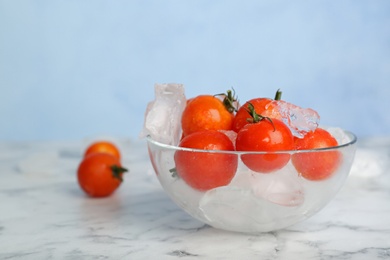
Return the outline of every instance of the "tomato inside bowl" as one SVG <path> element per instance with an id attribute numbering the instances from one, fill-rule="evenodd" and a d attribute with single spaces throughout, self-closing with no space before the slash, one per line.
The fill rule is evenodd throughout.
<path id="1" fill-rule="evenodd" d="M 213 227 L 225 230 L 250 233 L 265 232 L 286 228 L 310 217 L 319 211 L 328 204 L 341 188 L 347 178 L 352 165 L 356 149 L 357 138 L 352 132 L 343 131 L 346 139 L 337 146 L 316 149 L 263 152 L 204 150 L 180 147 L 166 144 L 154 140 L 148 135 L 147 142 L 150 158 L 157 177 L 164 190 L 175 203 L 186 212 L 195 218 Z M 186 158 L 195 158 L 195 160 L 189 160 L 186 169 L 192 170 L 190 174 L 202 176 L 211 169 L 219 174 L 232 175 L 228 182 L 202 189 L 197 188 L 186 180 L 184 170 L 178 166 L 175 160 L 178 154 L 185 154 Z M 245 158 L 255 158 L 274 157 L 279 155 L 288 156 L 288 162 L 280 169 L 265 173 L 254 171 L 245 164 Z M 320 178 L 307 178 L 301 171 L 297 164 L 313 166 L 312 172 L 318 171 L 323 168 L 332 167 L 326 177 Z M 228 164 L 233 161 L 237 158 L 237 164 Z M 206 159 L 211 156 L 218 159 Z M 225 164 L 220 160 L 227 160 Z"/>

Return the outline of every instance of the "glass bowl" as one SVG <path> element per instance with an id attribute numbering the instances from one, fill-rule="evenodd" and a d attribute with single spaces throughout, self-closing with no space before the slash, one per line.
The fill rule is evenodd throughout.
<path id="1" fill-rule="evenodd" d="M 284 167 L 271 173 L 261 173 L 253 171 L 246 166 L 242 158 L 267 154 L 263 152 L 211 151 L 184 148 L 160 143 L 147 136 L 147 142 L 150 159 L 157 176 L 164 190 L 176 204 L 191 216 L 215 228 L 231 231 L 250 233 L 267 232 L 288 227 L 306 219 L 318 212 L 336 195 L 347 179 L 355 154 L 357 137 L 352 133 L 344 130 L 345 139 L 339 146 L 334 147 L 309 150 L 279 151 L 273 154 L 289 155 L 290 159 Z M 174 155 L 179 152 L 184 152 L 195 156 L 206 153 L 212 155 L 226 155 L 236 157 L 237 163 L 237 169 L 231 181 L 226 185 L 204 190 L 192 188 L 176 171 Z M 308 160 L 315 160 L 315 164 L 322 165 L 321 156 L 327 153 L 338 153 L 340 160 L 337 167 L 329 177 L 319 180 L 311 180 L 299 174 L 293 161 L 293 157 L 307 156 Z"/>

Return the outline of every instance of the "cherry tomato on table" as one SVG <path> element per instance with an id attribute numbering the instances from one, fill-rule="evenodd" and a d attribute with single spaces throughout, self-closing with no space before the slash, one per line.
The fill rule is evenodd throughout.
<path id="1" fill-rule="evenodd" d="M 122 181 L 122 174 L 128 170 L 122 167 L 118 158 L 110 154 L 104 153 L 93 153 L 83 159 L 80 164 L 78 168 L 77 175 L 78 182 L 81 188 L 89 195 L 93 197 L 103 197 L 108 196 L 114 192 L 120 185 Z"/>
<path id="2" fill-rule="evenodd" d="M 118 158 L 119 159 L 121 159 L 121 155 L 119 150 L 116 145 L 110 142 L 106 141 L 97 141 L 88 146 L 84 154 L 84 157 L 94 153 L 107 153 L 112 155 Z"/>
<path id="3" fill-rule="evenodd" d="M 270 152 L 265 154 L 244 154 L 240 156 L 244 164 L 251 170 L 262 173 L 269 173 L 282 168 L 290 161 L 290 153 L 272 153 L 276 151 L 288 151 L 294 149 L 294 141 L 293 136 L 289 128 L 280 120 L 273 118 L 266 118 L 259 115 L 254 111 L 254 107 L 250 105 L 249 108 L 252 114 L 253 122 L 247 124 L 238 132 L 236 140 L 236 151 L 249 151 Z"/>
<path id="4" fill-rule="evenodd" d="M 212 152 L 196 152 L 179 150 L 175 152 L 174 158 L 176 166 L 176 172 L 188 185 L 197 190 L 204 191 L 221 186 L 228 185 L 236 173 L 238 164 L 238 158 L 235 154 Z M 207 130 L 193 133 L 183 138 L 178 146 L 182 147 L 206 150 L 234 151 L 234 146 L 230 139 L 224 134 L 215 130 Z"/>
<path id="5" fill-rule="evenodd" d="M 234 106 L 235 101 L 236 101 L 229 90 L 226 95 L 222 94 L 216 96 L 208 95 L 200 95 L 189 100 L 183 112 L 181 120 L 183 135 L 183 137 L 195 132 L 207 130 L 231 130 L 234 117 L 234 111 L 236 110 Z M 224 95 L 224 99 L 222 101 L 218 96 Z"/>
<path id="6" fill-rule="evenodd" d="M 325 151 L 307 152 L 297 153 L 292 156 L 292 162 L 298 172 L 306 179 L 314 181 L 324 180 L 330 177 L 336 171 L 340 164 L 342 159 L 342 155 L 339 151 L 334 150 L 330 151 Z M 309 132 L 302 138 L 296 138 L 294 139 L 296 150 L 304 150 L 322 148 L 327 148 L 337 146 L 338 144 L 337 140 L 327 131 L 321 128 L 318 128 L 314 131 Z"/>

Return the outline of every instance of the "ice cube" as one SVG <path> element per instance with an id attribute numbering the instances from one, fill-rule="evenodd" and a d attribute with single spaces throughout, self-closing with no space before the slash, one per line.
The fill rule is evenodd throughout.
<path id="1" fill-rule="evenodd" d="M 232 141 L 233 145 L 234 146 L 235 146 L 237 134 L 237 132 L 230 130 L 217 130 L 222 133 L 223 133 Z"/>
<path id="2" fill-rule="evenodd" d="M 155 99 L 148 104 L 145 114 L 144 127 L 140 135 L 142 138 L 150 135 L 152 139 L 170 145 L 176 145 L 179 143 L 181 132 L 181 126 L 180 122 L 182 113 L 186 105 L 186 99 L 184 91 L 184 86 L 181 84 L 155 84 Z"/>
<path id="3" fill-rule="evenodd" d="M 337 141 L 339 145 L 344 144 L 345 144 L 351 141 L 351 140 L 350 136 L 347 135 L 343 129 L 336 127 L 321 127 L 323 128 L 329 132 Z"/>
<path id="4" fill-rule="evenodd" d="M 297 137 L 302 138 L 307 132 L 315 130 L 319 126 L 320 117 L 318 113 L 314 110 L 309 108 L 302 108 L 291 103 L 281 100 L 275 100 L 270 103 L 265 107 L 272 106 L 276 106 L 277 109 L 281 117 L 283 122 L 289 127 L 293 135 Z"/>
<path id="5" fill-rule="evenodd" d="M 253 196 L 252 192 L 240 188 L 225 186 L 208 191 L 203 197 L 199 203 L 199 207 L 207 221 L 211 225 L 217 228 L 219 228 L 236 231 L 252 232 L 259 229 L 259 225 L 263 229 L 273 229 L 266 226 L 272 224 L 273 220 L 273 214 L 268 209 L 267 205 L 262 205 L 263 203 L 267 204 L 267 201 L 261 201 Z"/>
<path id="6" fill-rule="evenodd" d="M 301 205 L 304 201 L 304 191 L 302 183 L 300 178 L 291 164 L 289 164 L 280 171 L 269 174 L 254 174 L 254 180 L 252 184 L 252 189 L 255 195 L 264 198 L 273 203 L 278 204 L 283 206 L 294 207 Z"/>
<path id="7" fill-rule="evenodd" d="M 272 203 L 288 207 L 294 207 L 299 206 L 304 203 L 304 192 L 302 180 L 298 175 L 294 167 L 289 163 L 282 169 L 273 173 L 265 174 L 257 173 L 249 170 L 246 172 L 241 172 L 235 176 L 231 183 L 231 185 L 251 190 L 255 197 L 264 199 Z"/>
<path id="8" fill-rule="evenodd" d="M 265 232 L 287 226 L 295 222 L 297 217 L 302 215 L 295 213 L 300 209 L 296 207 L 286 207 L 272 203 L 264 198 L 258 197 L 250 190 L 244 188 L 236 187 L 230 185 L 213 189 L 206 192 L 199 203 L 199 207 L 202 212 L 207 223 L 214 227 L 228 230 L 244 232 L 254 232 L 261 231 Z"/>

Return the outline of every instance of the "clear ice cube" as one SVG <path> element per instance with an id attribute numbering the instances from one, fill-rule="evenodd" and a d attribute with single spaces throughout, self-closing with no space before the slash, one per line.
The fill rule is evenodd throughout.
<path id="1" fill-rule="evenodd" d="M 186 105 L 187 100 L 185 96 L 184 87 L 182 84 L 155 84 L 155 99 L 148 104 L 145 114 L 144 127 L 140 136 L 145 137 L 149 135 L 155 140 L 165 144 L 174 145 L 178 145 L 181 135 L 181 126 L 180 122 L 182 113 Z"/>
<path id="2" fill-rule="evenodd" d="M 249 190 L 237 187 L 229 186 L 225 186 L 210 190 L 203 196 L 199 204 L 199 207 L 208 223 L 214 227 L 228 230 L 244 232 L 252 232 L 255 230 L 260 230 L 265 232 L 279 228 L 283 228 L 283 225 L 287 226 L 291 222 L 295 221 L 294 216 L 296 208 L 288 207 L 284 207 L 270 202 L 265 199 L 257 197 L 254 193 Z"/>
<path id="3" fill-rule="evenodd" d="M 234 146 L 235 146 L 237 135 L 237 133 L 235 131 L 231 130 L 217 130 L 220 132 L 225 134 L 231 141 L 233 145 Z"/>
<path id="4" fill-rule="evenodd" d="M 259 198 L 262 198 L 272 203 L 288 207 L 294 207 L 299 206 L 304 203 L 304 190 L 302 180 L 298 175 L 295 169 L 291 163 L 289 163 L 282 169 L 273 173 L 265 174 L 257 173 L 249 170 L 238 175 L 233 179 L 231 185 L 251 190 L 254 195 Z"/>
<path id="5" fill-rule="evenodd" d="M 272 101 L 268 106 L 271 105 L 275 105 L 281 117 L 283 122 L 289 127 L 293 135 L 297 137 L 302 138 L 307 132 L 315 130 L 319 126 L 320 117 L 318 113 L 314 110 L 309 108 L 302 108 L 291 103 L 281 100 Z"/>
<path id="6" fill-rule="evenodd" d="M 347 143 L 351 141 L 351 140 L 350 136 L 347 135 L 343 129 L 336 127 L 330 127 L 328 128 L 322 127 L 326 130 L 336 139 L 339 145 Z"/>
<path id="7" fill-rule="evenodd" d="M 231 230 L 238 230 L 250 232 L 259 225 L 265 225 L 261 223 L 272 223 L 273 219 L 273 215 L 267 212 L 265 204 L 262 208 L 261 204 L 264 203 L 255 198 L 251 192 L 238 188 L 226 186 L 214 189 L 207 192 L 200 201 L 199 206 L 205 217 L 210 224 L 215 227 Z"/>
<path id="8" fill-rule="evenodd" d="M 269 231 L 277 227 L 280 227 L 281 223 L 287 223 L 294 220 L 294 215 L 304 204 L 305 200 L 302 180 L 295 171 L 290 162 L 283 170 L 269 174 L 260 174 L 249 170 L 239 172 L 228 186 L 220 187 L 207 191 L 201 199 L 199 203 L 199 207 L 209 224 L 215 227 L 231 230 L 236 230 L 248 232 L 255 230 Z"/>

